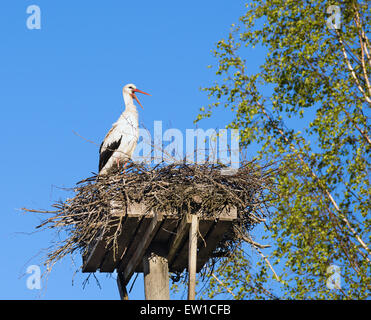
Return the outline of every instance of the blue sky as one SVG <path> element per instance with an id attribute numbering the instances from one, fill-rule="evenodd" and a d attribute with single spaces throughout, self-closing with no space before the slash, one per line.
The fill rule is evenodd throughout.
<path id="1" fill-rule="evenodd" d="M 97 286 L 93 278 L 83 290 L 82 283 L 86 276 L 75 272 L 82 260 L 73 261 L 68 257 L 54 267 L 43 290 L 27 290 L 25 270 L 30 265 L 40 263 L 43 254 L 40 250 L 49 246 L 53 233 L 32 233 L 41 216 L 21 214 L 20 207 L 48 209 L 53 202 L 69 195 L 59 187 L 68 187 L 97 170 L 99 143 L 123 110 L 122 87 L 128 83 L 135 83 L 137 87 L 153 95 L 140 97 L 145 110 L 140 110 L 140 123 L 151 130 L 154 120 L 162 120 L 164 125 L 182 130 L 194 127 L 193 122 L 200 107 L 208 103 L 207 96 L 198 89 L 215 81 L 214 71 L 206 66 L 216 63 L 211 53 L 216 42 L 227 35 L 231 24 L 237 21 L 244 8 L 243 1 L 206 0 L 202 1 L 143 1 L 139 4 L 133 1 L 80 1 L 4 0 L 0 14 L 1 45 L 0 58 L 1 156 L 2 180 L 1 185 L 2 221 L 0 228 L 1 258 L 0 271 L 1 276 L 0 299 L 119 299 L 115 278 L 97 273 L 102 289 Z M 223 109 L 212 118 L 199 123 L 200 128 L 223 128 L 233 116 Z M 26 26 L 27 15 L 26 8 L 30 5 L 38 5 L 41 10 L 41 30 L 29 30 Z M 136 299 L 144 299 L 142 280 L 139 276 L 130 297 Z M 95 143 L 90 143 L 75 135 L 74 131 Z"/>

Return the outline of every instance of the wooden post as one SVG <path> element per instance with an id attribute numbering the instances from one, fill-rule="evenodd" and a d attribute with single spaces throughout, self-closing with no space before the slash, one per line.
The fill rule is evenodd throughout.
<path id="1" fill-rule="evenodd" d="M 197 259 L 197 249 L 198 227 L 198 216 L 195 214 L 191 214 L 191 226 L 189 232 L 189 239 L 188 262 L 189 281 L 188 288 L 188 300 L 194 300 L 195 298 L 196 277 Z"/>
<path id="2" fill-rule="evenodd" d="M 147 251 L 143 258 L 144 286 L 145 292 L 145 296 L 146 300 L 170 300 L 169 287 L 169 274 L 168 261 L 166 257 L 166 253 L 165 248 L 158 245 L 151 245 Z"/>
<path id="3" fill-rule="evenodd" d="M 129 300 L 127 290 L 126 292 L 126 287 L 124 281 L 122 272 L 118 272 L 117 281 L 119 292 L 121 300 Z"/>

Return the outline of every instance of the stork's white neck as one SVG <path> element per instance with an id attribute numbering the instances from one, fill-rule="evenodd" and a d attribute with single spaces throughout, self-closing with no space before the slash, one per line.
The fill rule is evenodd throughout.
<path id="1" fill-rule="evenodd" d="M 131 95 L 125 92 L 123 92 L 123 96 L 125 104 L 125 110 L 132 111 L 137 111 L 136 107 L 133 101 L 133 99 Z"/>

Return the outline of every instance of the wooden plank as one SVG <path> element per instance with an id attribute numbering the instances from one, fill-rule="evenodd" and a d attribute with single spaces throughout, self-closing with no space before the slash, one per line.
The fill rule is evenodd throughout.
<path id="1" fill-rule="evenodd" d="M 100 265 L 105 255 L 106 249 L 106 241 L 107 237 L 111 236 L 114 234 L 115 230 L 115 223 L 113 222 L 108 225 L 108 226 L 104 232 L 102 231 L 101 235 L 97 238 L 97 240 L 91 250 L 86 259 L 84 259 L 84 264 L 82 268 L 82 272 L 84 273 L 91 272 L 96 272 Z"/>
<path id="2" fill-rule="evenodd" d="M 232 208 L 225 208 L 220 214 L 217 218 L 222 221 L 235 221 L 233 220 L 237 219 L 237 209 L 234 207 L 230 207 Z"/>
<path id="3" fill-rule="evenodd" d="M 228 220 L 219 220 L 214 223 L 214 225 L 208 235 L 206 241 L 206 246 L 201 246 L 198 253 L 197 266 L 197 271 L 198 273 L 209 259 L 211 254 L 218 244 L 222 239 L 224 235 L 232 225 L 232 221 Z"/>
<path id="4" fill-rule="evenodd" d="M 112 247 L 108 249 L 102 262 L 100 266 L 100 272 L 113 272 L 120 262 L 122 258 L 126 252 L 133 239 L 132 239 L 139 226 L 141 222 L 141 217 L 145 216 L 149 218 L 153 215 L 149 214 L 146 214 L 146 210 L 145 206 L 141 203 L 132 203 L 128 206 L 126 210 L 123 209 L 121 204 L 116 201 L 112 201 L 111 204 L 112 215 L 117 216 L 126 215 L 126 219 L 122 228 L 123 228 L 117 240 L 118 248 L 114 248 Z"/>
<path id="5" fill-rule="evenodd" d="M 147 213 L 145 205 L 142 203 L 138 203 L 134 202 L 129 204 L 128 208 L 123 207 L 122 203 L 118 201 L 111 201 L 111 212 L 112 216 L 130 215 L 131 216 L 142 216 L 146 214 Z"/>
<path id="6" fill-rule="evenodd" d="M 132 238 L 140 222 L 140 217 L 133 217 L 129 216 L 131 217 L 127 217 L 122 227 L 122 231 L 118 237 L 117 240 L 118 247 L 114 250 L 112 247 L 106 254 L 100 267 L 100 272 L 113 272 L 121 260 L 123 256 L 127 250 L 132 240 Z"/>
<path id="7" fill-rule="evenodd" d="M 174 259 L 175 259 L 176 255 L 179 250 L 184 244 L 188 236 L 188 232 L 190 227 L 191 221 L 191 215 L 187 213 L 183 218 L 179 224 L 177 228 L 176 234 L 174 235 L 170 238 L 169 247 L 168 259 L 169 265 L 170 266 Z"/>
<path id="8" fill-rule="evenodd" d="M 188 260 L 188 300 L 195 300 L 196 277 L 197 257 L 197 245 L 199 226 L 198 216 L 195 213 L 192 217 L 191 224 L 189 232 L 189 237 Z"/>
<path id="9" fill-rule="evenodd" d="M 179 217 L 178 217 L 174 215 L 164 215 L 164 221 L 155 237 L 153 241 L 157 243 L 164 243 L 166 246 L 170 239 L 170 238 L 174 236 L 175 233 L 176 235 L 176 228 L 179 222 Z"/>
<path id="10" fill-rule="evenodd" d="M 198 256 L 197 261 L 197 271 L 198 273 L 209 259 L 211 254 L 218 244 L 222 239 L 224 235 L 231 227 L 232 223 L 237 219 L 237 209 L 234 207 L 231 208 L 227 208 L 222 211 L 218 219 L 214 221 L 213 225 L 209 229 L 207 236 L 205 236 L 206 240 L 206 247 L 203 242 L 203 244 L 199 246 Z"/>
<path id="11" fill-rule="evenodd" d="M 176 234 L 176 227 L 179 222 L 179 218 L 177 216 L 173 215 L 167 215 L 163 214 L 163 221 L 158 230 L 156 234 L 152 240 L 152 244 L 156 246 L 159 245 L 163 247 L 167 248 L 170 238 L 175 234 Z M 143 264 L 138 264 L 135 270 L 135 272 L 143 272 Z M 166 252 L 167 254 L 167 249 Z"/>
<path id="12" fill-rule="evenodd" d="M 82 270 L 83 273 L 94 272 L 96 271 L 100 263 L 101 259 L 104 255 L 104 248 L 105 244 L 103 240 L 102 239 L 102 235 L 101 235 L 92 247 L 89 253 L 83 257 L 83 261 L 84 261 L 83 265 Z"/>
<path id="13" fill-rule="evenodd" d="M 149 225 L 150 225 L 153 218 L 152 216 L 146 216 L 142 217 L 140 222 L 130 244 L 121 260 L 119 264 L 119 268 L 122 269 L 122 266 L 124 266 L 129 263 L 129 262 L 131 258 L 134 254 L 138 245 L 140 245 Z"/>
<path id="14" fill-rule="evenodd" d="M 126 214 L 126 210 L 123 209 L 121 203 L 117 201 L 111 201 L 111 209 L 112 222 L 110 222 L 108 227 L 101 234 L 97 239 L 96 243 L 93 245 L 92 249 L 84 260 L 84 264 L 82 270 L 83 273 L 88 272 L 96 272 L 101 265 L 104 259 L 107 254 L 107 244 L 105 240 L 108 237 L 112 236 L 116 230 L 115 226 L 119 217 Z M 127 213 L 133 217 L 138 217 L 143 214 L 145 209 L 143 205 L 137 203 L 133 203 L 127 208 Z"/>
<path id="15" fill-rule="evenodd" d="M 206 245 L 207 236 L 211 228 L 213 227 L 215 220 L 214 218 L 206 218 L 208 219 L 203 218 L 199 218 L 199 234 L 200 240 L 199 238 L 198 248 L 205 247 Z"/>
<path id="16" fill-rule="evenodd" d="M 187 262 L 189 242 L 188 237 L 187 238 L 183 245 L 178 251 L 177 255 L 173 262 L 171 266 L 171 271 L 175 271 L 182 272 L 186 267 L 187 269 Z M 205 247 L 207 235 L 209 231 L 213 226 L 215 218 L 199 218 L 199 230 L 198 234 L 200 237 L 198 244 L 199 247 Z"/>
<path id="17" fill-rule="evenodd" d="M 119 266 L 118 271 L 123 271 L 123 276 L 124 282 L 126 285 L 129 281 L 137 266 L 140 262 L 147 249 L 160 226 L 162 222 L 162 214 L 158 213 L 155 213 L 151 220 L 149 225 L 146 229 L 143 235 L 138 232 L 137 236 L 139 236 L 139 241 L 133 241 L 132 245 L 130 246 L 129 250 L 133 251 L 133 253 L 129 260 L 125 263 L 126 259 L 123 259 Z M 143 223 L 146 219 L 143 219 Z M 128 255 L 126 254 L 124 258 Z"/>
<path id="18" fill-rule="evenodd" d="M 199 244 L 200 249 L 205 246 L 206 238 L 209 231 L 213 226 L 215 220 L 223 221 L 227 221 L 231 222 L 237 218 L 237 211 L 235 207 L 231 208 L 226 208 L 216 217 L 218 218 L 212 217 L 201 217 L 199 224 L 201 238 Z M 169 259 L 170 270 L 173 271 L 181 272 L 187 267 L 188 245 L 188 238 L 187 240 L 181 244 L 183 245 L 179 248 L 175 258 L 171 262 Z"/>

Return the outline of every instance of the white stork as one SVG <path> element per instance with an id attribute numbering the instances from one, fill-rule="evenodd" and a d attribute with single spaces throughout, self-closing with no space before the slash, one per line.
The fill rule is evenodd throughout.
<path id="1" fill-rule="evenodd" d="M 117 121 L 113 125 L 104 139 L 100 147 L 99 172 L 100 175 L 105 174 L 115 165 L 119 168 L 120 164 L 125 163 L 131 158 L 136 147 L 139 135 L 138 122 L 138 114 L 137 109 L 133 101 L 133 97 L 143 109 L 143 107 L 134 93 L 139 92 L 148 95 L 150 95 L 138 89 L 132 84 L 126 84 L 123 89 L 123 96 L 125 104 L 125 109 Z"/>

